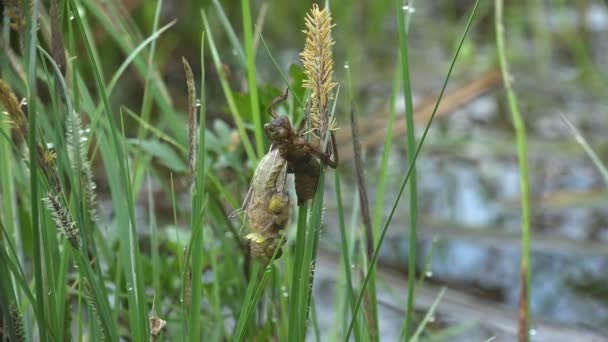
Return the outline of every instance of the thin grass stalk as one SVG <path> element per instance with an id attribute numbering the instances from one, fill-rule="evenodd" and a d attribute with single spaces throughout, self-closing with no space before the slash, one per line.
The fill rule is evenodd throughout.
<path id="1" fill-rule="evenodd" d="M 15 188 L 14 167 L 17 163 L 13 159 L 11 151 L 11 142 L 8 138 L 10 135 L 10 126 L 8 121 L 4 118 L 0 118 L 0 131 L 3 135 L 0 138 L 0 187 L 2 190 L 2 213 L 1 217 L 5 220 L 7 232 L 3 244 L 7 245 L 7 250 L 12 244 L 19 245 L 18 250 L 22 251 L 21 244 L 21 240 L 19 232 L 19 220 L 16 219 L 14 214 L 15 212 L 16 194 Z M 10 279 L 13 284 L 16 280 L 13 278 L 16 276 L 11 274 Z M 18 298 L 22 296 L 20 289 L 16 291 Z M 15 254 L 16 261 L 20 256 Z M 10 274 L 8 271 L 1 274 Z"/>
<path id="2" fill-rule="evenodd" d="M 209 301 L 211 301 L 213 306 L 212 309 L 214 316 L 216 322 L 222 322 L 216 325 L 216 330 L 219 330 L 219 339 L 226 339 L 227 334 L 226 333 L 224 324 L 222 324 L 224 321 L 222 310 L 222 306 L 223 304 L 221 295 L 222 281 L 219 276 L 214 276 L 213 281 L 212 287 L 209 296 L 213 299 Z M 210 266 L 210 272 L 214 275 L 218 275 L 222 272 L 222 268 L 218 264 L 218 249 L 214 248 L 211 248 L 208 257 L 209 262 Z"/>
<path id="3" fill-rule="evenodd" d="M 401 64 L 397 63 L 396 67 L 397 71 L 394 79 L 389 108 L 389 116 L 387 125 L 386 136 L 384 143 L 382 158 L 378 180 L 376 194 L 376 205 L 374 211 L 374 219 L 373 223 L 374 231 L 374 244 L 376 244 L 379 236 L 381 226 L 381 222 L 384 210 L 384 202 L 387 179 L 389 170 L 388 166 L 391 148 L 393 143 L 394 125 L 396 117 L 396 101 L 400 86 Z"/>
<path id="4" fill-rule="evenodd" d="M 406 132 L 407 138 L 408 161 L 412 168 L 409 191 L 409 245 L 408 268 L 408 291 L 406 309 L 406 314 L 404 324 L 406 341 L 410 336 L 415 303 L 415 289 L 417 246 L 417 182 L 415 158 L 412 152 L 416 149 L 415 130 L 413 116 L 413 107 L 412 90 L 410 81 L 409 66 L 409 53 L 408 49 L 409 37 L 409 31 L 407 27 L 409 20 L 409 7 L 402 5 L 402 0 L 397 0 L 397 12 L 400 47 L 400 56 L 401 74 L 403 85 L 403 93 L 406 108 L 405 115 L 407 130 Z"/>
<path id="5" fill-rule="evenodd" d="M 304 292 L 306 292 L 308 288 L 301 288 L 302 280 L 309 274 L 304 272 L 304 255 L 306 247 L 306 238 L 308 206 L 306 203 L 299 207 L 295 248 L 291 281 L 289 313 L 289 340 L 298 341 L 303 340 L 301 325 L 306 323 L 302 321 L 300 307 L 301 309 L 301 298 Z"/>
<path id="6" fill-rule="evenodd" d="M 333 111 L 330 113 L 330 102 L 334 97 L 334 92 L 338 82 L 333 82 L 333 54 L 332 49 L 334 42 L 331 36 L 331 30 L 334 25 L 328 8 L 320 10 L 317 4 L 313 4 L 312 8 L 305 18 L 305 30 L 306 40 L 304 48 L 300 55 L 306 77 L 303 82 L 303 87 L 310 90 L 310 114 L 311 132 L 320 139 L 322 150 L 326 149 L 331 130 L 336 128 L 333 118 Z M 295 330 L 295 339 L 300 340 L 306 337 L 316 262 L 316 257 L 322 220 L 323 201 L 325 177 L 324 166 L 322 164 L 319 176 L 318 185 L 311 206 L 309 217 L 308 233 L 302 234 L 299 220 L 294 272 L 298 272 L 297 268 L 303 267 L 302 271 L 308 276 L 300 275 L 299 284 L 293 283 L 297 306 L 289 308 L 296 311 L 290 318 L 290 324 L 295 324 Z M 306 215 L 306 211 L 302 211 L 303 206 L 300 211 L 300 215 Z M 298 250 L 299 246 L 303 249 L 302 254 Z"/>
<path id="7" fill-rule="evenodd" d="M 509 72 L 509 68 L 506 56 L 504 37 L 503 14 L 503 0 L 495 0 L 495 22 L 496 38 L 499 61 L 504 86 L 507 94 L 507 98 L 516 136 L 517 150 L 518 155 L 522 213 L 521 261 L 520 270 L 519 326 L 518 329 L 518 341 L 523 342 L 529 341 L 530 319 L 531 278 L 530 249 L 531 217 L 530 192 L 526 136 L 526 131 L 523 119 L 519 111 L 517 98 L 512 86 L 512 78 Z"/>
<path id="8" fill-rule="evenodd" d="M 190 298 L 188 325 L 188 334 L 190 341 L 199 341 L 201 337 L 200 315 L 201 289 L 201 284 L 199 280 L 202 274 L 202 235 L 200 227 L 199 212 L 201 212 L 202 196 L 203 194 L 198 187 L 191 187 L 191 194 L 192 207 L 191 218 L 191 223 L 192 239 L 189 248 L 188 254 L 191 259 Z M 182 56 L 182 61 L 185 73 L 188 96 L 189 155 L 189 169 L 191 181 L 198 182 L 204 181 L 195 177 L 195 170 L 199 167 L 197 150 L 199 141 L 197 130 L 198 126 L 195 82 L 192 70 L 186 59 Z"/>
<path id="9" fill-rule="evenodd" d="M 50 3 L 49 16 L 50 14 L 52 52 L 53 58 L 57 64 L 62 74 L 64 77 L 67 65 L 65 54 L 63 36 L 61 28 L 61 23 L 60 10 L 58 4 L 58 0 L 51 0 Z"/>
<path id="10" fill-rule="evenodd" d="M 13 276 L 19 276 L 19 274 L 12 275 L 10 269 L 15 269 L 20 265 L 16 262 L 16 258 L 11 259 L 7 253 L 11 251 L 10 240 L 7 244 L 6 249 L 4 247 L 0 248 L 0 273 L 7 275 L 11 274 L 11 277 L 0 277 L 0 322 L 2 326 L 2 330 L 0 330 L 0 336 L 2 340 L 13 341 L 23 341 L 26 335 L 18 333 L 20 329 L 23 334 L 22 319 L 14 313 L 20 313 L 17 306 L 18 300 L 16 296 L 17 290 Z M 9 237 L 0 219 L 0 226 L 4 233 L 4 239 Z"/>
<path id="11" fill-rule="evenodd" d="M 121 231 L 121 238 L 124 243 L 121 244 L 121 258 L 124 265 L 127 278 L 127 296 L 129 303 L 129 316 L 132 329 L 132 339 L 141 340 L 148 337 L 148 321 L 146 313 L 140 261 L 137 242 L 136 225 L 134 210 L 133 199 L 126 153 L 124 149 L 124 139 L 121 143 L 112 113 L 108 95 L 106 91 L 99 64 L 93 49 L 92 41 L 87 33 L 83 20 L 79 11 L 74 11 L 76 24 L 81 32 L 89 61 L 92 67 L 97 87 L 104 105 L 104 109 L 111 136 L 110 142 L 106 140 L 105 134 L 100 134 L 100 145 L 107 172 L 115 206 L 118 224 L 123 227 Z M 76 0 L 70 0 L 71 8 L 78 8 Z"/>
<path id="12" fill-rule="evenodd" d="M 141 117 L 144 122 L 148 122 L 150 118 L 152 99 L 152 92 L 150 88 L 152 87 L 150 80 L 153 77 L 157 77 L 155 72 L 146 73 L 143 89 L 144 87 L 141 109 Z M 159 24 L 163 0 L 158 0 L 156 6 L 152 29 L 152 33 L 157 32 Z M 151 45 L 147 63 L 147 70 L 154 70 L 153 65 L 155 56 L 157 40 L 154 40 Z M 144 136 L 144 127 L 140 125 L 137 135 L 137 139 L 141 140 Z"/>
<path id="13" fill-rule="evenodd" d="M 608 184 L 608 170 L 605 165 L 578 129 L 568 119 L 565 115 L 561 114 L 561 118 L 567 126 L 571 132 L 577 143 L 582 147 L 585 152 L 589 157 L 602 176 L 607 186 Z"/>
<path id="14" fill-rule="evenodd" d="M 243 340 L 247 333 L 252 331 L 253 322 L 250 318 L 257 304 L 255 300 L 258 289 L 262 287 L 265 283 L 263 278 L 264 268 L 258 263 L 254 263 L 249 283 L 247 287 L 240 314 L 239 315 L 233 336 L 233 341 L 239 341 Z"/>
<path id="15" fill-rule="evenodd" d="M 301 289 L 307 289 L 302 294 L 302 299 L 305 299 L 300 304 L 300 310 L 304 310 L 303 317 L 305 323 L 303 326 L 302 336 L 306 337 L 306 329 L 309 322 L 311 302 L 312 303 L 314 278 L 316 265 L 316 259 L 322 221 L 323 203 L 325 179 L 325 170 L 323 167 L 320 174 L 318 187 L 314 198 L 311 207 L 309 219 L 309 231 L 306 237 L 306 246 L 303 265 L 310 267 L 306 270 L 309 277 L 303 277 L 302 282 Z"/>
<path id="16" fill-rule="evenodd" d="M 125 31 L 122 27 L 117 25 L 109 19 L 115 17 L 105 12 L 99 5 L 97 1 L 85 0 L 85 3 L 90 14 L 98 20 L 102 26 L 114 40 L 122 52 L 126 55 L 131 56 L 136 49 L 134 42 L 139 40 L 131 36 L 130 32 Z M 163 113 L 164 123 L 169 126 L 175 136 L 182 141 L 186 140 L 182 125 L 180 125 L 167 89 L 160 77 L 151 77 L 151 88 L 152 98 L 160 108 Z M 133 59 L 133 66 L 143 80 L 150 74 L 158 75 L 158 69 L 149 70 L 145 60 L 141 57 Z M 74 84 L 78 84 L 83 97 L 83 103 L 88 102 L 92 103 L 84 82 L 82 80 L 77 73 L 74 73 Z M 96 111 L 89 108 L 89 110 L 94 123 L 99 116 Z M 86 35 L 92 36 L 85 17 L 82 21 L 86 29 Z M 78 10 L 82 11 L 82 7 L 78 9 L 72 9 L 67 13 L 73 13 Z M 94 147 L 92 155 L 95 157 L 98 145 Z M 91 130 L 95 133 L 96 127 L 92 123 Z M 71 30 L 72 25 L 68 25 L 68 29 Z M 110 2 L 105 4 L 112 6 Z M 73 52 L 76 55 L 80 52 Z M 99 139 L 95 141 L 99 144 Z M 80 100 L 76 97 L 75 101 Z M 157 31 L 151 35 L 157 34 Z M 72 47 L 70 51 L 74 51 Z"/>
<path id="17" fill-rule="evenodd" d="M 39 203 L 40 199 L 39 194 L 39 186 L 38 171 L 39 167 L 37 154 L 38 150 L 37 137 L 37 115 L 36 58 L 37 34 L 38 22 L 38 1 L 33 1 L 30 15 L 27 19 L 29 31 L 27 37 L 27 88 L 28 110 L 29 139 L 30 183 L 31 227 L 33 234 L 34 256 L 33 260 L 36 295 L 36 303 L 31 304 L 38 306 L 37 315 L 39 337 L 41 341 L 47 341 L 49 334 L 47 325 L 43 316 L 46 312 L 45 307 L 45 294 L 43 273 L 42 248 Z"/>
<path id="18" fill-rule="evenodd" d="M 354 315 L 356 315 L 360 307 L 364 292 L 367 287 L 370 280 L 370 271 L 374 269 L 377 263 L 380 247 L 383 242 L 401 197 L 412 171 L 412 162 L 408 167 L 406 175 L 402 182 L 395 201 L 389 213 L 389 215 L 378 239 L 378 242 L 374 250 L 374 255 L 368 267 L 368 271 L 364 280 L 355 305 Z M 479 4 L 480 0 L 476 0 L 470 16 L 456 51 L 436 102 L 429 120 L 426 126 L 417 148 L 414 154 L 414 160 L 418 157 L 431 125 L 437 112 L 438 106 L 442 99 L 456 61 L 465 39 L 468 33 Z M 354 321 L 351 319 L 345 340 L 348 341 L 352 332 Z"/>
<path id="19" fill-rule="evenodd" d="M 210 48 L 211 56 L 220 79 L 220 82 L 233 119 L 236 125 L 244 148 L 249 160 L 256 166 L 258 159 L 245 129 L 244 123 L 236 105 L 232 91 L 222 67 L 222 63 L 212 35 L 205 11 L 202 9 L 201 14 L 203 20 L 204 28 L 208 35 L 207 40 Z"/>
<path id="20" fill-rule="evenodd" d="M 100 266 L 94 245 L 90 248 L 85 247 L 81 249 L 78 242 L 72 244 L 79 253 L 75 253 L 80 272 L 84 273 L 85 277 L 95 290 L 93 298 L 98 311 L 102 311 L 101 318 L 98 322 L 105 336 L 111 336 L 116 339 L 112 318 L 107 301 L 107 295 L 103 287 L 96 286 L 99 278 L 94 277 L 91 265 L 88 261 L 89 256 L 96 261 L 95 269 L 99 272 Z M 51 193 L 47 199 L 55 199 L 55 204 L 50 208 L 55 216 L 58 227 L 63 230 L 72 241 L 79 241 L 77 236 L 69 233 L 70 227 L 75 224 L 72 219 L 64 200 L 60 182 L 56 175 L 61 170 L 57 170 L 55 165 L 50 165 L 50 160 L 45 152 L 45 156 L 39 160 L 43 166 L 43 172 L 51 183 L 51 189 L 55 194 Z M 53 309 L 58 319 L 65 316 L 61 311 L 67 312 L 65 301 L 60 299 L 65 296 L 65 287 L 61 285 L 66 277 L 69 249 L 64 249 L 61 256 L 59 275 L 56 282 L 59 289 L 51 290 L 55 295 L 55 305 L 62 309 Z M 41 49 L 42 54 L 46 56 L 55 70 L 56 76 L 63 91 L 63 95 L 69 115 L 76 115 L 72 109 L 70 99 L 65 82 L 57 65 L 45 51 Z M 79 227 L 86 227 L 89 225 L 84 223 L 84 201 L 79 200 L 80 196 L 77 193 L 74 199 L 79 208 L 78 213 Z M 87 161 L 83 151 L 76 152 L 76 179 L 80 178 L 81 168 L 80 164 Z M 81 145 L 80 129 L 72 127 L 68 122 L 68 127 L 73 132 L 72 139 L 67 139 L 73 145 Z M 54 234 L 49 234 L 50 229 L 44 229 L 47 234 L 47 240 L 53 242 L 50 247 L 56 246 L 57 242 Z M 72 169 L 67 161 L 59 165 L 68 169 L 67 174 L 72 174 Z M 64 325 L 56 322 L 54 327 L 61 327 Z M 73 186 L 72 190 L 78 190 L 79 186 Z M 88 251 L 90 255 L 85 255 L 81 251 Z M 53 255 L 59 253 L 54 248 Z M 80 184 L 79 179 L 73 184 Z M 52 256 L 46 256 L 49 261 Z M 65 320 L 66 324 L 69 324 L 69 320 Z M 56 87 L 51 87 L 52 92 Z M 57 94 L 51 96 L 56 98 Z M 64 153 L 65 150 L 58 150 Z M 66 327 L 66 332 L 70 327 Z"/>
<path id="21" fill-rule="evenodd" d="M 223 27 L 233 48 L 239 62 L 243 67 L 247 67 L 247 60 L 239 39 L 236 34 L 233 27 L 230 22 L 219 0 L 213 0 L 213 4 L 216 10 L 217 16 Z"/>
<path id="22" fill-rule="evenodd" d="M 13 242 L 19 245 L 21 240 L 18 233 L 18 223 L 14 217 L 14 205 L 16 202 L 16 198 L 14 178 L 12 167 L 11 141 L 10 136 L 11 128 L 9 122 L 0 117 L 0 132 L 4 136 L 0 138 L 0 186 L 3 190 L 2 213 L 2 217 L 6 220 L 8 233 L 6 238 Z M 6 42 L 10 40 L 9 10 L 5 9 L 1 15 L 4 23 L 2 26 L 2 41 Z M 9 68 L 8 58 L 0 58 L 0 74 L 7 75 Z M 17 293 L 18 298 L 21 295 Z"/>
<path id="23" fill-rule="evenodd" d="M 440 302 L 446 291 L 446 287 L 443 287 L 429 308 L 423 319 L 413 334 L 411 338 L 411 342 L 418 342 L 419 339 L 424 329 L 434 316 Z"/>
<path id="24" fill-rule="evenodd" d="M 288 86 L 289 92 L 292 96 L 294 98 L 295 102 L 299 108 L 303 107 L 303 100 L 299 97 L 297 92 L 291 87 L 288 79 L 276 60 L 273 56 L 268 45 L 265 40 L 261 33 L 259 37 L 265 49 L 275 68 L 284 84 Z M 293 122 L 299 123 L 299 120 Z M 295 120 L 295 117 L 291 118 Z"/>
<path id="25" fill-rule="evenodd" d="M 360 330 L 359 332 L 358 321 L 354 315 L 355 299 L 352 281 L 351 264 L 351 255 L 345 228 L 344 211 L 342 201 L 340 176 L 338 172 L 334 172 L 335 185 L 336 189 L 337 206 L 340 232 L 340 242 L 342 257 L 343 257 L 344 273 L 347 284 L 346 294 L 350 309 L 351 316 L 354 320 L 355 341 L 361 341 Z"/>
<path id="26" fill-rule="evenodd" d="M 131 35 L 129 31 L 122 26 L 116 24 L 121 22 L 111 21 L 111 18 L 118 17 L 104 11 L 103 7 L 99 8 L 99 2 L 94 0 L 84 0 L 83 2 L 89 10 L 87 13 L 91 15 L 100 22 L 102 27 L 107 31 L 120 48 L 125 55 L 130 55 L 135 48 L 134 42 L 139 40 Z M 152 89 L 154 99 L 161 108 L 171 107 L 172 103 L 170 95 L 165 85 L 160 77 L 155 77 L 151 78 L 153 86 Z M 148 70 L 146 62 L 143 58 L 136 58 L 133 64 L 141 77 L 145 79 L 146 75 L 153 72 L 156 75 L 158 75 L 158 70 Z M 108 1 L 107 6 L 112 7 L 113 3 Z M 168 111 L 164 113 L 169 115 L 173 111 Z M 87 31 L 87 35 L 91 36 L 91 33 Z M 127 18 L 123 14 L 121 18 Z M 73 7 L 72 11 L 78 10 Z M 82 18 L 84 19 L 86 23 L 86 18 Z"/>
<path id="27" fill-rule="evenodd" d="M 352 282 L 351 268 L 354 264 L 351 265 L 350 259 L 351 255 L 351 249 L 349 249 L 349 242 L 346 234 L 339 185 L 339 177 L 336 176 L 336 193 L 338 200 L 338 206 L 340 215 L 341 246 L 345 264 L 345 275 L 349 286 L 347 290 L 347 298 L 352 316 L 354 309 L 354 301 L 355 299 L 353 291 Z M 378 331 L 377 326 L 374 322 L 378 323 L 377 316 L 377 302 L 375 282 L 375 274 L 370 285 L 370 292 L 373 297 L 372 302 L 376 309 L 370 314 L 368 309 L 368 317 L 372 318 L 366 322 L 373 324 L 370 328 L 368 325 L 368 331 Z M 347 61 L 345 64 L 347 79 L 347 90 L 350 104 L 353 106 L 354 100 L 351 70 Z M 371 231 L 371 240 L 365 241 L 372 251 L 367 257 L 370 259 L 373 253 L 373 247 L 375 243 L 374 238 L 374 231 Z M 355 316 L 355 340 L 358 341 L 361 339 L 361 332 L 358 326 L 358 320 Z M 356 145 L 355 140 L 356 131 L 352 121 L 353 117 L 351 117 L 351 122 L 354 150 Z M 342 329 L 346 328 L 345 324 L 341 324 Z M 354 115 L 353 110 L 351 108 L 351 115 Z M 352 215 L 355 215 L 356 211 L 354 209 Z M 353 220 L 353 227 L 356 225 Z M 354 234 L 351 234 L 351 240 L 353 237 Z M 370 232 L 366 233 L 369 237 Z M 334 175 L 338 175 L 337 171 Z M 355 155 L 358 153 L 355 150 Z"/>
<path id="28" fill-rule="evenodd" d="M 247 60 L 247 74 L 249 90 L 249 96 L 251 108 L 251 113 L 254 126 L 254 134 L 256 142 L 256 146 L 259 158 L 261 157 L 265 151 L 264 146 L 262 123 L 257 85 L 255 58 L 255 51 L 253 45 L 252 23 L 250 7 L 250 0 L 242 0 L 241 4 L 243 20 L 243 25 L 245 52 Z"/>
<path id="29" fill-rule="evenodd" d="M 112 337 L 116 332 L 112 315 L 109 308 L 108 297 L 104 287 L 98 285 L 98 281 L 101 277 L 100 271 L 101 267 L 94 240 L 88 237 L 93 232 L 87 232 L 89 223 L 85 221 L 85 207 L 89 205 L 90 219 L 95 219 L 94 206 L 94 193 L 87 193 L 83 197 L 80 193 L 80 185 L 72 186 L 73 200 L 78 207 L 76 218 L 78 223 L 73 221 L 61 193 L 60 184 L 54 184 L 56 194 L 46 197 L 49 203 L 55 198 L 55 204 L 50 207 L 58 226 L 66 235 L 77 253 L 76 252 L 77 263 L 81 265 L 79 269 L 83 274 L 89 286 L 92 296 L 91 300 L 100 314 L 99 329 L 103 330 L 103 335 Z M 81 128 L 80 119 L 72 106 L 72 102 L 67 90 L 67 86 L 58 66 L 47 52 L 41 49 L 42 54 L 47 57 L 48 61 L 54 67 L 56 77 L 60 85 L 68 114 L 66 141 L 73 151 L 72 162 L 73 166 L 68 165 L 68 163 L 60 164 L 67 168 L 66 174 L 75 174 L 76 181 L 72 180 L 72 184 L 80 184 L 81 173 L 85 178 L 85 192 L 92 192 L 94 188 L 85 149 L 87 145 L 82 143 L 80 132 Z M 58 281 L 64 281 L 67 270 L 68 248 L 61 254 L 63 271 L 59 271 Z M 76 233 L 70 233 L 70 226 L 82 228 L 81 236 L 84 244 L 80 244 L 80 240 Z M 60 297 L 65 296 L 65 289 L 56 292 L 57 303 L 65 303 Z M 94 259 L 96 275 L 88 261 L 89 257 Z M 47 170 L 46 173 L 53 172 L 59 172 L 59 170 Z M 48 174 L 46 178 L 53 179 Z M 89 239 L 90 245 L 86 246 Z M 59 287 L 64 288 L 59 282 Z M 58 317 L 64 316 L 58 313 Z"/>
<path id="30" fill-rule="evenodd" d="M 193 275 L 194 279 L 200 279 L 204 262 L 204 255 L 206 254 L 204 248 L 204 236 L 205 230 L 203 229 L 204 219 L 203 212 L 205 207 L 205 187 L 207 170 L 204 133 L 206 126 L 206 109 L 204 60 L 204 48 L 205 34 L 203 33 L 201 37 L 200 58 L 200 65 L 202 66 L 200 100 L 190 101 L 190 105 L 194 105 L 194 116 L 199 116 L 198 125 L 198 131 L 194 130 L 190 133 L 196 135 L 189 138 L 196 143 L 190 145 L 196 146 L 192 152 L 196 157 L 196 161 L 193 171 L 195 171 L 193 192 L 192 209 L 193 230 L 198 229 L 197 239 L 193 236 L 194 243 L 192 247 L 193 259 L 192 263 L 193 267 Z M 201 284 L 197 286 L 193 283 L 193 300 L 198 300 L 199 304 L 202 293 Z M 190 319 L 200 320 L 200 310 L 197 303 L 196 317 L 193 308 Z M 189 120 L 192 122 L 197 122 L 196 118 Z M 197 340 L 191 336 L 192 341 Z M 198 108 L 198 113 L 195 112 Z"/>
<path id="31" fill-rule="evenodd" d="M 138 45 L 133 48 L 121 64 L 114 73 L 112 77 L 108 83 L 105 90 L 109 97 L 111 95 L 120 78 L 128 68 L 130 66 L 137 60 L 140 55 L 148 45 L 153 45 L 161 35 L 178 22 L 177 20 L 173 20 L 168 23 L 157 30 Z M 102 109 L 97 109 L 98 112 Z"/>
<path id="32" fill-rule="evenodd" d="M 6 242 L 6 249 L 0 249 L 0 259 L 2 265 L 6 265 L 14 277 L 15 286 L 19 287 L 25 296 L 32 304 L 33 310 L 37 310 L 39 308 L 33 303 L 37 303 L 35 297 L 31 290 L 21 263 L 19 263 L 16 246 L 10 241 L 8 233 L 2 221 L 0 219 L 0 228 L 3 237 Z"/>
<path id="33" fill-rule="evenodd" d="M 360 200 L 361 216 L 365 231 L 365 249 L 366 257 L 369 261 L 372 257 L 374 252 L 374 238 L 372 221 L 369 209 L 369 204 L 363 166 L 363 160 L 359 138 L 358 128 L 354 104 L 351 103 L 351 123 L 353 151 L 358 190 Z M 378 331 L 377 299 L 376 292 L 376 284 L 375 286 L 376 275 L 372 274 L 370 284 L 368 290 L 365 295 L 364 310 L 365 308 L 368 325 L 369 336 L 372 341 L 379 340 Z"/>

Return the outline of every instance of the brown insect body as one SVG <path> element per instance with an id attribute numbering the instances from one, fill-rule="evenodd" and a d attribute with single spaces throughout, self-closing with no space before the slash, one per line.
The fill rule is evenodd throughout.
<path id="1" fill-rule="evenodd" d="M 273 100 L 267 112 L 275 119 L 264 125 L 265 132 L 271 143 L 273 149 L 278 149 L 281 155 L 287 162 L 287 172 L 295 175 L 295 186 L 299 206 L 313 197 L 316 191 L 319 179 L 321 167 L 319 159 L 334 169 L 337 167 L 337 152 L 334 135 L 331 135 L 331 142 L 334 150 L 335 160 L 331 160 L 329 154 L 320 151 L 320 141 L 319 137 L 313 134 L 311 141 L 307 141 L 303 132 L 304 125 L 296 130 L 291 124 L 288 117 L 278 115 L 271 110 L 273 106 L 285 100 L 288 95 L 287 91 L 283 95 Z"/>
<path id="2" fill-rule="evenodd" d="M 270 139 L 273 149 L 278 149 L 281 155 L 287 162 L 287 172 L 295 175 L 295 186 L 299 206 L 314 196 L 317 186 L 320 173 L 320 163 L 313 154 L 313 147 L 320 145 L 318 142 L 319 138 L 315 139 L 316 144 L 309 143 L 306 139 L 293 128 L 289 120 L 286 116 L 280 116 L 263 126 L 268 138 Z"/>

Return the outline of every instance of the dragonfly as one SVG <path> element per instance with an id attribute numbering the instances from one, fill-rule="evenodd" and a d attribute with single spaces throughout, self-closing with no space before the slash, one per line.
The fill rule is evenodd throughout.
<path id="1" fill-rule="evenodd" d="M 295 175 L 295 184 L 298 206 L 303 204 L 314 196 L 318 184 L 321 167 L 319 160 L 334 169 L 338 166 L 338 154 L 335 136 L 331 131 L 331 143 L 334 159 L 331 159 L 332 154 L 321 151 L 321 139 L 313 133 L 311 141 L 307 140 L 305 134 L 306 123 L 310 114 L 308 110 L 305 118 L 297 129 L 293 127 L 287 116 L 277 114 L 273 109 L 278 104 L 286 100 L 288 96 L 288 87 L 284 94 L 274 99 L 268 108 L 267 112 L 274 119 L 264 125 L 264 130 L 271 143 L 272 149 L 278 150 L 280 154 L 287 162 L 287 172 Z"/>
<path id="2" fill-rule="evenodd" d="M 253 175 L 248 192 L 240 209 L 234 212 L 231 216 L 244 211 L 251 232 L 245 237 L 249 240 L 251 255 L 264 264 L 270 263 L 273 258 L 279 258 L 282 254 L 282 249 L 284 230 L 288 225 L 291 215 L 291 202 L 289 194 L 289 187 L 287 169 L 287 161 L 282 157 L 278 149 L 271 149 L 260 161 Z"/>

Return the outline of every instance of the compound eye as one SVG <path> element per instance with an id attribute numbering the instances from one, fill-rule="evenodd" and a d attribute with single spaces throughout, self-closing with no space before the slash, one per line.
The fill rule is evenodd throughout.
<path id="1" fill-rule="evenodd" d="M 278 132 L 277 131 L 277 127 L 274 125 L 270 123 L 268 123 L 264 125 L 264 130 L 269 139 L 277 138 L 276 137 Z"/>

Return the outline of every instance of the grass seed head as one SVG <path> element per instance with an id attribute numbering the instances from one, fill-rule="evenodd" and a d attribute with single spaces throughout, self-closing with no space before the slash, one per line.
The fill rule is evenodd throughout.
<path id="1" fill-rule="evenodd" d="M 305 50 L 300 54 L 306 76 L 302 86 L 311 90 L 311 109 L 310 113 L 312 126 L 320 137 L 324 137 L 328 130 L 332 130 L 336 129 L 336 122 L 329 122 L 329 102 L 333 97 L 333 92 L 337 85 L 333 80 L 333 70 L 334 68 L 332 48 L 335 43 L 331 36 L 331 29 L 336 25 L 332 23 L 331 13 L 325 8 L 321 11 L 317 5 L 313 4 L 312 10 L 306 15 L 305 22 L 306 29 L 302 31 L 306 34 Z"/>

